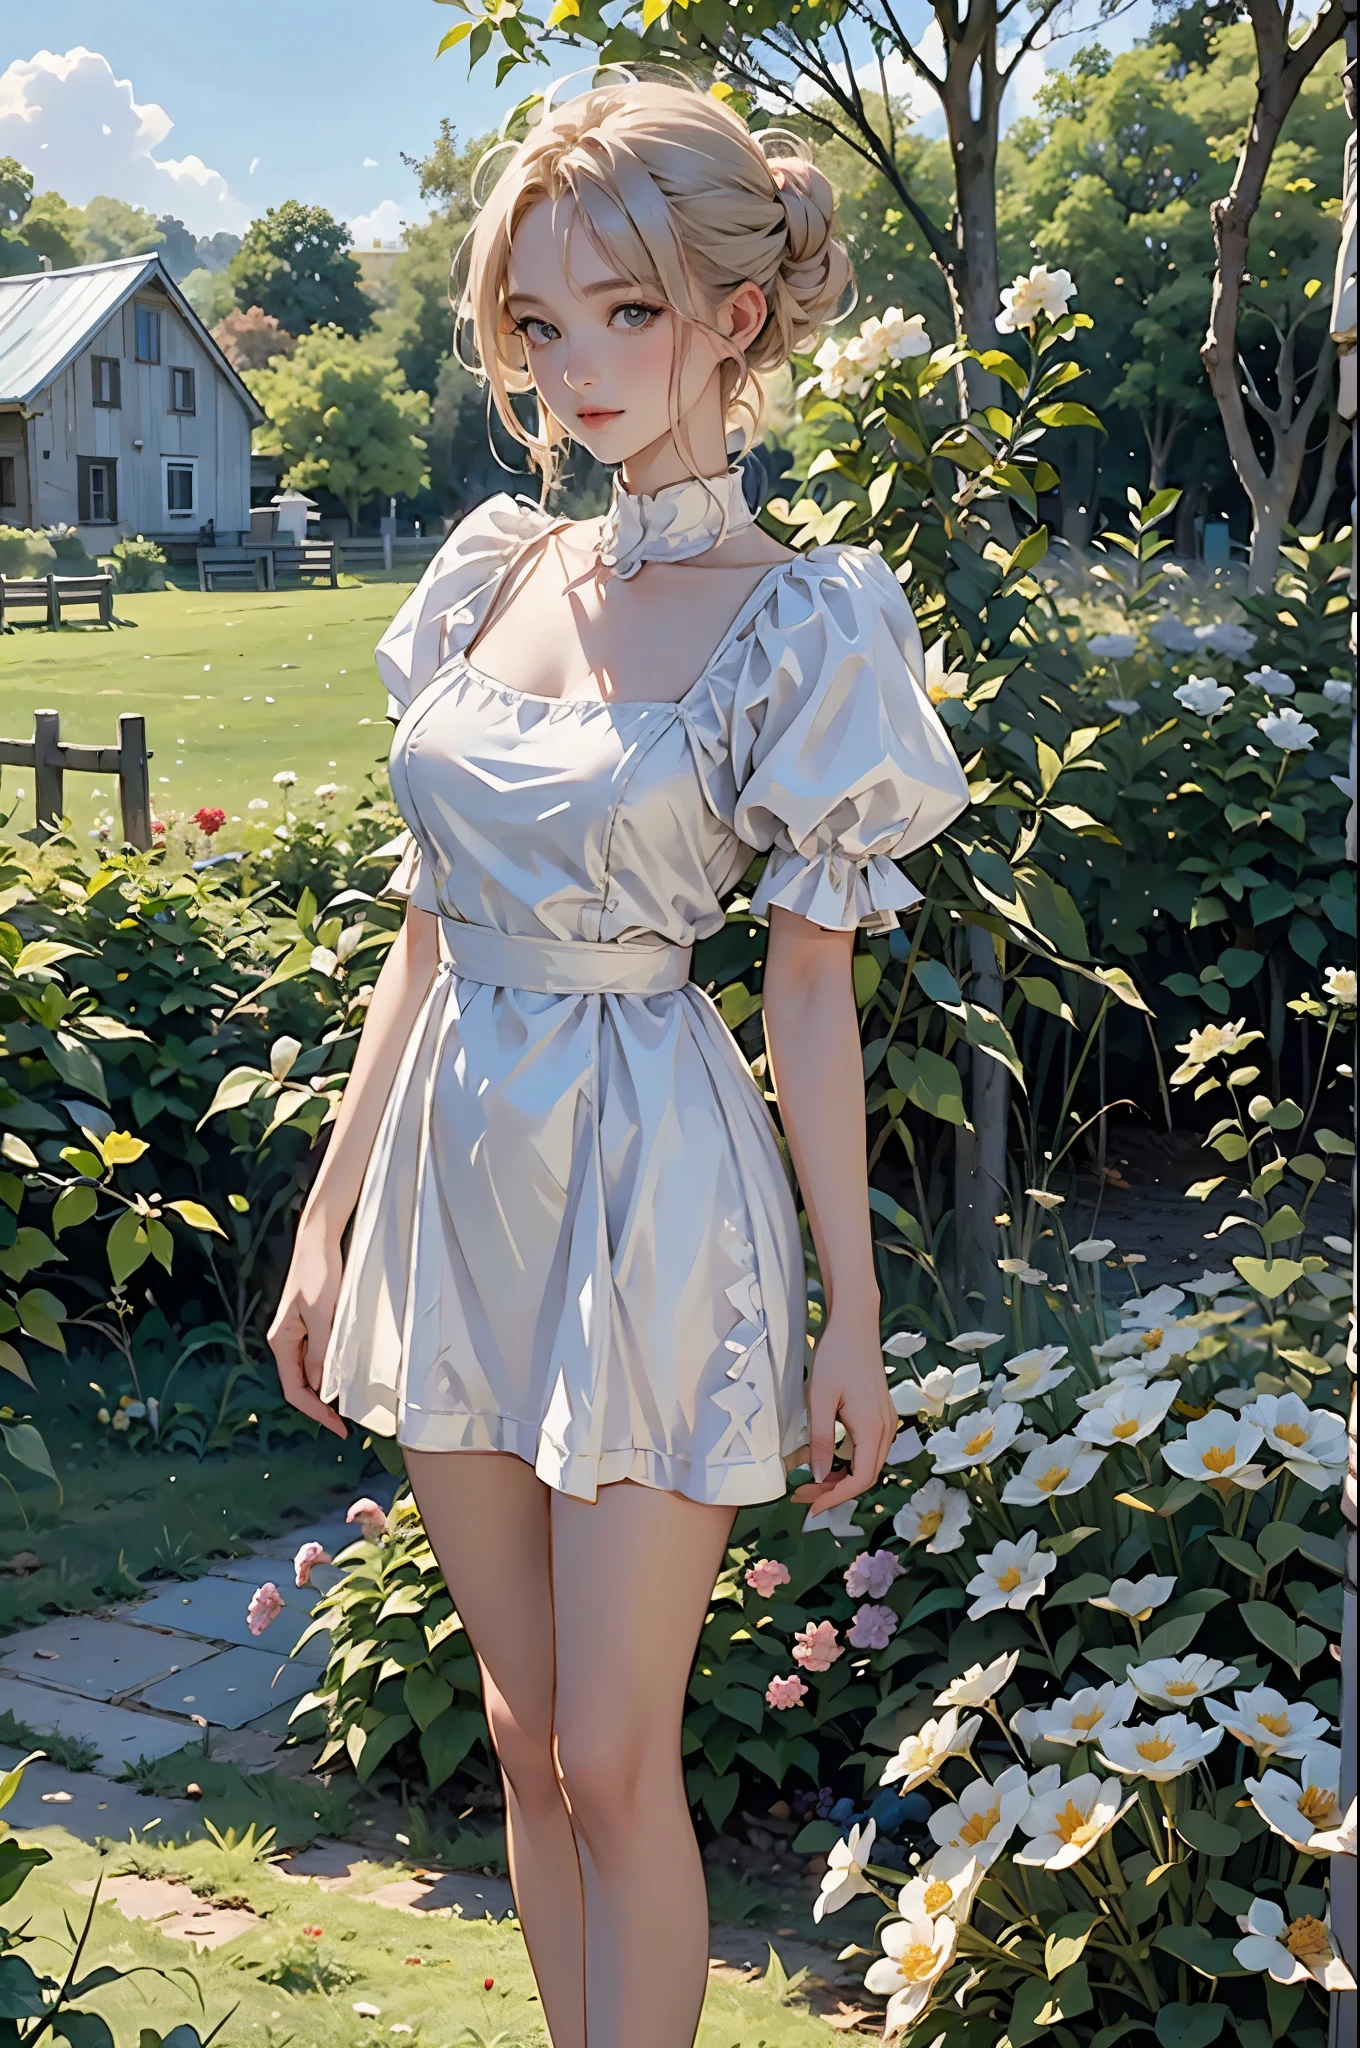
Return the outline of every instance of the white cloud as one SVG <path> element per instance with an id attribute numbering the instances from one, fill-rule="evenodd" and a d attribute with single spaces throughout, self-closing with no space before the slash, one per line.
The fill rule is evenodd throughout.
<path id="1" fill-rule="evenodd" d="M 83 205 L 100 193 L 179 218 L 195 233 L 242 230 L 250 218 L 249 209 L 232 195 L 223 176 L 192 153 L 176 159 L 153 154 L 174 126 L 171 116 L 155 102 L 137 103 L 130 80 L 117 78 L 105 56 L 78 45 L 63 56 L 41 49 L 29 60 L 15 59 L 0 76 L 0 154 L 12 154 L 36 173 L 40 189 L 55 189 L 72 204 Z"/>
<path id="2" fill-rule="evenodd" d="M 369 212 L 350 218 L 347 223 L 354 240 L 356 249 L 361 250 L 378 245 L 401 244 L 404 227 L 409 223 L 410 215 L 400 207 L 397 201 L 387 197 Z"/>
<path id="3" fill-rule="evenodd" d="M 379 167 L 378 160 L 366 156 L 362 161 L 362 168 L 375 168 Z"/>

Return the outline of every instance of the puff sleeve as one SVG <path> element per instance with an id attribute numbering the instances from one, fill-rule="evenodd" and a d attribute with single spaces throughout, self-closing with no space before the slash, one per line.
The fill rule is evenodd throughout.
<path id="1" fill-rule="evenodd" d="M 396 867 L 377 893 L 379 898 L 402 900 L 417 909 L 437 914 L 440 908 L 435 890 L 433 874 L 422 856 L 414 833 L 408 829 L 396 839 L 376 851 L 381 854 L 397 853 Z"/>
<path id="2" fill-rule="evenodd" d="M 388 694 L 387 716 L 396 722 L 449 657 L 467 645 L 479 629 L 501 575 L 519 549 L 553 523 L 549 516 L 527 501 L 499 492 L 466 515 L 449 535 L 378 641 L 374 658 Z"/>
<path id="3" fill-rule="evenodd" d="M 751 914 L 765 920 L 776 903 L 826 928 L 887 931 L 899 926 L 899 912 L 921 897 L 895 862 L 937 836 L 967 806 L 967 783 L 946 731 L 925 693 L 921 636 L 902 589 L 879 557 L 861 548 L 822 549 L 792 567 L 744 640 L 729 726 L 731 771 L 736 791 L 732 823 L 743 842 L 770 855 L 751 902 Z"/>

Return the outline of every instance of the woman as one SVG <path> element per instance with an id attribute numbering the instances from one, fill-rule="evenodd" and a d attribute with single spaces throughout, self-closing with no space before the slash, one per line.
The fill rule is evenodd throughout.
<path id="1" fill-rule="evenodd" d="M 688 2048 L 706 1986 L 707 1902 L 678 1748 L 688 1670 L 737 1507 L 783 1497 L 791 1465 L 813 1466 L 793 1497 L 824 1511 L 875 1481 L 897 1425 L 883 1370 L 867 1199 L 862 1071 L 850 967 L 855 929 L 889 930 L 917 895 L 892 859 L 932 839 L 963 808 L 967 785 L 921 687 L 921 639 L 897 582 L 872 552 L 828 545 L 796 557 L 754 525 L 726 450 L 743 404 L 833 310 L 850 281 L 827 183 L 786 137 L 771 158 L 717 100 L 672 85 L 630 84 L 551 107 L 507 161 L 472 232 L 463 305 L 498 415 L 550 482 L 567 439 L 617 470 L 606 517 L 573 523 L 499 494 L 456 527 L 377 648 L 396 723 L 390 772 L 413 839 L 393 885 L 409 909 L 377 983 L 331 1144 L 306 1204 L 272 1341 L 288 1400 L 342 1436 L 331 1402 L 361 1427 L 397 1436 L 426 1529 L 477 1656 L 505 1791 L 507 1847 L 516 1902 L 555 2048 Z M 767 1104 L 713 1003 L 688 977 L 693 941 L 716 931 L 754 848 L 770 854 L 749 910 L 769 927 L 763 986 L 770 1068 L 817 1255 L 828 1314 L 806 1387 L 806 1288 L 798 1216 Z M 851 1468 L 832 1474 L 837 1417 L 854 1448 Z M 511 396 L 532 391 L 539 425 L 526 428 Z"/>

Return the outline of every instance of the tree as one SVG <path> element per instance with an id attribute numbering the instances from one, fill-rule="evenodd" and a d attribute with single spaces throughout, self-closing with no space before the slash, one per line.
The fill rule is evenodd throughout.
<path id="1" fill-rule="evenodd" d="M 349 253 L 353 241 L 348 228 L 322 207 L 289 200 L 252 222 L 226 272 L 240 305 L 261 307 L 291 333 L 300 335 L 322 326 L 334 326 L 353 336 L 364 332 L 372 322 L 372 305 L 362 289 L 360 267 Z"/>
<path id="2" fill-rule="evenodd" d="M 256 451 L 282 457 L 286 462 L 285 482 L 303 489 L 323 485 L 345 504 L 352 529 L 357 527 L 361 502 L 374 493 L 412 495 L 424 487 L 428 477 L 421 434 L 430 421 L 430 403 L 425 393 L 411 391 L 396 361 L 371 355 L 360 342 L 335 325 L 315 329 L 300 340 L 291 359 L 275 359 L 269 368 L 246 372 L 246 381 L 268 415 L 268 424 L 255 432 Z"/>
<path id="3" fill-rule="evenodd" d="M 222 273 L 198 265 L 178 280 L 184 295 L 198 316 L 209 329 L 213 329 L 237 309 L 230 283 Z"/>
<path id="4" fill-rule="evenodd" d="M 20 227 L 31 205 L 33 194 L 33 175 L 12 156 L 0 156 L 0 230 L 12 230 Z"/>
<path id="5" fill-rule="evenodd" d="M 158 249 L 163 238 L 161 226 L 150 212 L 106 195 L 98 195 L 79 211 L 80 232 L 84 251 L 82 261 L 89 263 L 107 262 L 126 256 L 148 254 Z"/>
<path id="6" fill-rule="evenodd" d="M 159 236 L 158 252 L 170 273 L 180 283 L 201 264 L 196 239 L 179 219 L 165 213 L 156 220 L 155 228 Z"/>
<path id="7" fill-rule="evenodd" d="M 46 256 L 53 269 L 70 268 L 92 260 L 86 249 L 81 211 L 69 205 L 59 194 L 49 191 L 35 195 L 24 221 L 22 239 L 38 258 Z"/>
<path id="8" fill-rule="evenodd" d="M 1328 0 L 1296 42 L 1292 0 L 1247 0 L 1256 66 L 1254 99 L 1229 193 L 1209 207 L 1216 259 L 1208 327 L 1201 354 L 1222 419 L 1235 469 L 1252 506 L 1253 522 L 1249 578 L 1254 589 L 1272 586 L 1285 529 L 1289 521 L 1311 429 L 1330 387 L 1335 358 L 1334 344 L 1326 337 L 1307 381 L 1302 380 L 1297 359 L 1297 338 L 1302 319 L 1293 292 L 1255 301 L 1278 339 L 1274 405 L 1244 360 L 1239 329 L 1252 279 L 1250 237 L 1284 125 L 1307 79 L 1346 30 L 1346 0 Z M 1255 446 L 1248 410 L 1259 418 L 1269 435 L 1269 468 Z M 1268 290 L 1269 262 L 1259 244 L 1254 264 L 1259 288 Z"/>
<path id="9" fill-rule="evenodd" d="M 296 338 L 281 326 L 278 321 L 257 306 L 230 310 L 213 329 L 213 338 L 237 371 L 265 369 L 275 355 L 290 359 L 297 347 Z"/>

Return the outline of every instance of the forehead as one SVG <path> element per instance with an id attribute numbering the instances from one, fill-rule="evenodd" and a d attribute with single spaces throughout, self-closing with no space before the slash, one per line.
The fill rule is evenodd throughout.
<path id="1" fill-rule="evenodd" d="M 514 231 L 507 270 L 507 289 L 509 296 L 543 292 L 545 288 L 565 289 L 577 295 L 620 275 L 620 265 L 600 254 L 584 225 L 579 208 L 568 198 L 556 200 L 542 198 L 527 209 Z"/>

